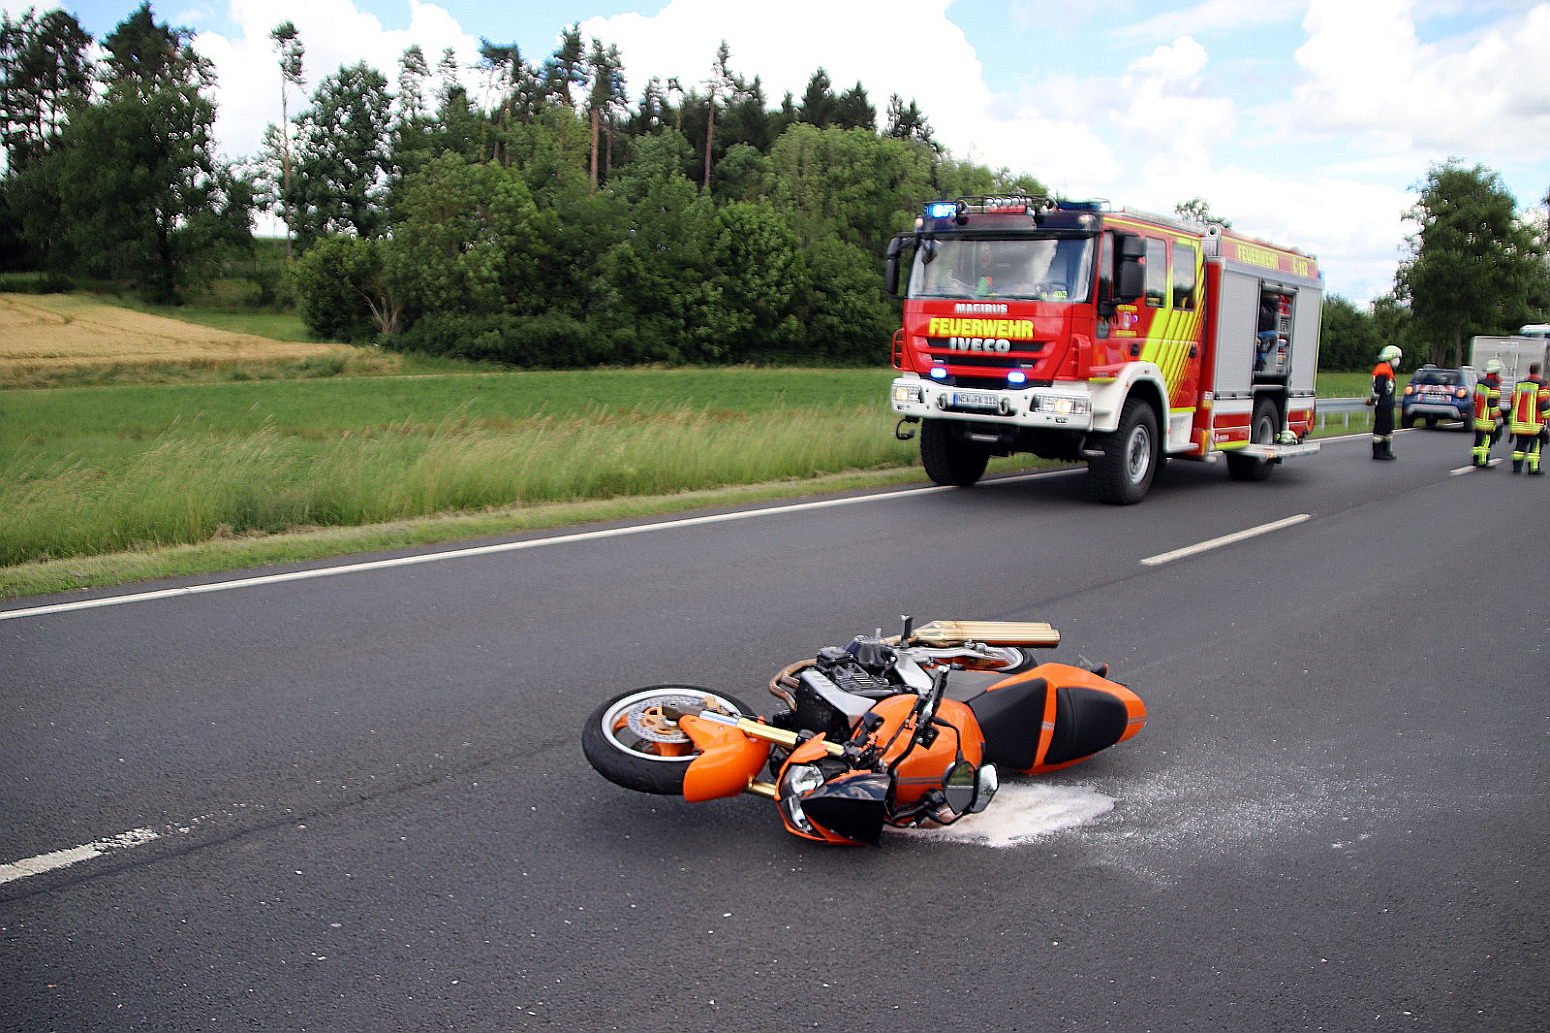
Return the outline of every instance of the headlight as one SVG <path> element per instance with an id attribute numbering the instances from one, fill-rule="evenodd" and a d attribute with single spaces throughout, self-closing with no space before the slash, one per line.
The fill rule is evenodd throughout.
<path id="1" fill-rule="evenodd" d="M 1090 400 L 1086 398 L 1052 395 L 1038 395 L 1035 399 L 1035 405 L 1036 411 L 1068 416 L 1073 415 L 1087 415 L 1090 411 Z"/>
<path id="2" fill-rule="evenodd" d="M 894 402 L 900 404 L 920 404 L 923 400 L 923 389 L 917 385 L 910 385 L 900 384 L 893 387 L 892 393 Z"/>
<path id="3" fill-rule="evenodd" d="M 799 798 L 823 785 L 825 781 L 824 775 L 815 765 L 790 765 L 781 776 L 778 787 L 781 807 L 793 826 L 807 833 L 814 833 L 815 829 L 804 813 Z"/>

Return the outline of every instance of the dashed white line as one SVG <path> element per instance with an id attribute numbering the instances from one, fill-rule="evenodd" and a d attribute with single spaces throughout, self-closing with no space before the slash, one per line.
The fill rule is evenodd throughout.
<path id="1" fill-rule="evenodd" d="M 1261 525 L 1158 555 L 1145 558 L 1140 561 L 1143 565 L 1152 566 L 1163 564 L 1296 525 L 1311 518 L 1311 514 L 1298 514 L 1270 523 Z"/>
<path id="2" fill-rule="evenodd" d="M 159 838 L 159 834 L 150 828 L 140 828 L 71 848 L 48 853 L 6 864 L 0 864 L 0 884 L 62 868 L 97 857 L 112 850 L 134 847 Z"/>

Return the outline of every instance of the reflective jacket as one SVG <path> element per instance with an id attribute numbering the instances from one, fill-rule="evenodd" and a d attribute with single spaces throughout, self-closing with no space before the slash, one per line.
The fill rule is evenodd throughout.
<path id="1" fill-rule="evenodd" d="M 1536 435 L 1544 427 L 1544 412 L 1550 408 L 1550 386 L 1540 377 L 1532 375 L 1515 384 L 1511 398 L 1511 422 L 1510 431 L 1515 435 Z"/>
<path id="2" fill-rule="evenodd" d="M 1474 393 L 1474 430 L 1492 431 L 1500 414 L 1501 395 L 1499 378 L 1492 374 L 1478 381 Z"/>

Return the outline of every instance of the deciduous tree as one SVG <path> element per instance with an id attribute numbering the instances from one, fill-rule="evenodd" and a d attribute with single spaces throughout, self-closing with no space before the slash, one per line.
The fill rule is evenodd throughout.
<path id="1" fill-rule="evenodd" d="M 1481 166 L 1465 168 L 1455 160 L 1433 166 L 1421 187 L 1419 204 L 1407 215 L 1420 227 L 1408 240 L 1410 255 L 1396 273 L 1396 295 L 1408 302 L 1417 328 L 1430 346 L 1430 362 L 1457 367 L 1465 361 L 1467 339 L 1475 335 L 1509 332 L 1543 310 L 1550 295 L 1550 269 L 1545 264 L 1543 246 L 1517 216 L 1515 199 L 1503 186 L 1498 174 Z"/>
<path id="2" fill-rule="evenodd" d="M 211 278 L 226 249 L 251 247 L 251 186 L 215 157 L 212 132 L 216 109 L 210 99 L 215 83 L 212 65 L 187 45 L 192 33 L 156 22 L 147 2 L 105 38 L 104 98 L 74 113 L 55 155 L 61 219 L 57 230 L 71 245 L 76 264 L 98 274 L 119 273 L 134 277 L 148 295 L 158 300 L 176 300 L 185 287 Z"/>

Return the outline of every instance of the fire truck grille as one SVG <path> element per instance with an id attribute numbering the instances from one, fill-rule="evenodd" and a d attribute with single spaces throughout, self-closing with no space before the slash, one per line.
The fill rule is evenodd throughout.
<path id="1" fill-rule="evenodd" d="M 928 353 L 929 361 L 948 366 L 1006 369 L 1013 368 L 1032 368 L 1038 359 L 1038 355 L 1011 353 L 968 353 L 948 351 L 937 351 Z"/>

